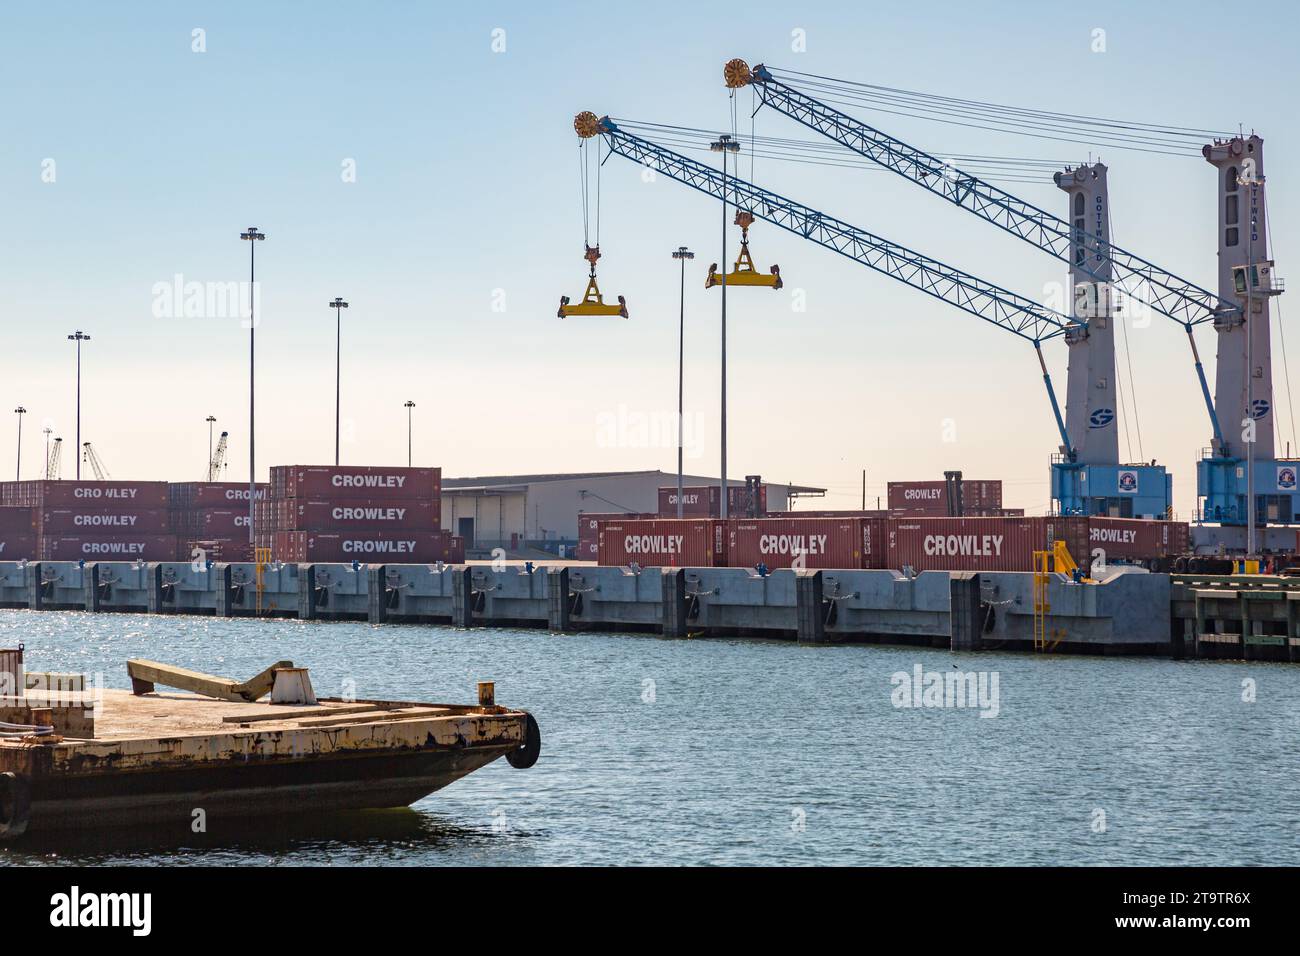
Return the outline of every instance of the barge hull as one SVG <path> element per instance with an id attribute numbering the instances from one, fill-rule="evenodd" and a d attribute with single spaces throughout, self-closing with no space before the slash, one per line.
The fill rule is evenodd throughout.
<path id="1" fill-rule="evenodd" d="M 38 777 L 33 780 L 29 830 L 38 832 L 97 829 L 113 827 L 190 827 L 201 809 L 208 832 L 251 817 L 283 817 L 334 811 L 407 807 L 519 747 L 514 744 L 419 754 L 385 754 L 311 759 L 257 766 L 235 765 L 187 770 L 137 771 L 118 775 L 75 777 Z"/>

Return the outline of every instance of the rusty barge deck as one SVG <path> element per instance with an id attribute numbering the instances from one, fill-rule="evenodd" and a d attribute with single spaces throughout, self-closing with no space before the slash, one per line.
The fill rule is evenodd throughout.
<path id="1" fill-rule="evenodd" d="M 74 693 L 27 690 L 25 698 L 0 700 L 0 721 L 10 724 L 52 723 L 56 732 L 45 736 L 11 736 L 0 739 L 0 833 L 103 827 L 190 825 L 200 811 L 208 827 L 235 822 L 244 817 L 406 806 L 504 755 L 517 767 L 530 764 L 519 757 L 537 726 L 528 713 L 494 705 L 470 706 L 395 701 L 323 699 L 306 706 L 213 699 L 188 693 L 103 690 Z"/>

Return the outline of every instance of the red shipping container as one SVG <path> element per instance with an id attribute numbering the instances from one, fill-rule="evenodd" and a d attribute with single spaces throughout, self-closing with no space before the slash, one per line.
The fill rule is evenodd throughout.
<path id="1" fill-rule="evenodd" d="M 634 562 L 640 566 L 702 567 L 725 566 L 725 523 L 708 519 L 621 519 L 599 522 L 598 563 L 605 566 L 626 566 Z"/>
<path id="2" fill-rule="evenodd" d="M 965 571 L 1032 571 L 1034 551 L 1051 550 L 1053 540 L 1063 540 L 1075 561 L 1084 565 L 1088 556 L 1088 517 L 987 518 L 892 518 L 887 521 L 888 553 L 887 567 L 898 570 L 907 564 L 917 571 L 934 570 Z"/>
<path id="3" fill-rule="evenodd" d="M 768 517 L 831 518 L 884 518 L 889 517 L 889 511 L 884 509 L 875 510 L 869 509 L 867 510 L 803 510 L 780 513 L 773 513 Z"/>
<path id="4" fill-rule="evenodd" d="M 853 569 L 871 566 L 864 558 L 863 548 L 873 546 L 870 520 L 865 522 L 868 526 L 864 533 L 864 520 L 859 518 L 782 518 L 729 521 L 727 556 L 730 565 L 736 567 L 757 567 L 760 563 L 772 570 L 791 567 Z"/>
<path id="5" fill-rule="evenodd" d="M 206 538 L 237 538 L 242 532 L 243 538 L 247 542 L 249 516 L 246 510 L 211 509 L 198 512 L 196 516 L 198 519 L 190 529 L 193 534 Z"/>
<path id="6" fill-rule="evenodd" d="M 39 512 L 38 530 L 41 535 L 65 535 L 78 536 L 106 534 L 165 534 L 171 530 L 169 511 L 160 509 L 140 509 L 133 506 L 122 506 L 86 505 L 81 507 L 52 509 Z"/>
<path id="7" fill-rule="evenodd" d="M 0 532 L 0 561 L 36 560 L 38 556 L 38 541 L 36 535 L 31 533 L 20 533 Z"/>
<path id="8" fill-rule="evenodd" d="M 683 517 L 720 517 L 721 488 L 717 485 L 702 486 L 684 486 L 682 494 L 683 502 Z M 728 483 L 728 505 L 729 517 L 748 517 L 747 487 L 743 484 Z M 660 486 L 658 490 L 658 517 L 675 518 L 677 514 L 677 488 L 673 486 Z M 767 485 L 760 484 L 758 510 L 760 516 L 766 514 L 767 504 Z"/>
<path id="9" fill-rule="evenodd" d="M 215 508 L 237 508 L 242 505 L 246 510 L 249 496 L 249 482 L 187 482 L 169 484 L 171 507 L 175 510 L 191 510 Z M 266 483 L 258 483 L 254 488 L 258 500 L 263 500 L 270 494 L 270 485 Z"/>
<path id="10" fill-rule="evenodd" d="M 41 560 L 129 560 L 168 561 L 175 560 L 178 539 L 173 535 L 114 535 L 107 534 L 91 536 L 42 536 L 39 546 Z"/>
<path id="11" fill-rule="evenodd" d="M 407 532 L 386 532 L 360 531 L 343 533 L 294 531 L 277 533 L 273 556 L 279 560 L 307 562 L 417 563 L 448 562 L 452 554 L 453 536 L 442 532 L 417 531 Z"/>
<path id="12" fill-rule="evenodd" d="M 276 530 L 343 531 L 358 529 L 439 531 L 441 514 L 440 501 L 436 499 L 395 500 L 350 498 L 337 501 L 308 500 L 300 498 L 268 503 L 277 510 L 276 519 Z"/>
<path id="13" fill-rule="evenodd" d="M 926 481 L 889 482 L 887 488 L 887 501 L 890 511 L 896 516 L 946 516 L 948 512 L 946 481 Z M 961 484 L 963 510 L 968 515 L 996 510 L 1002 508 L 1002 484 L 1000 480 L 986 481 L 963 479 Z"/>
<path id="14" fill-rule="evenodd" d="M 416 499 L 439 499 L 441 487 L 441 469 L 433 467 L 359 466 L 277 466 L 272 469 L 272 498 L 310 498 L 320 500 L 334 500 L 344 498 Z"/>
<path id="15" fill-rule="evenodd" d="M 218 563 L 247 562 L 253 559 L 252 548 L 246 536 L 218 537 L 192 539 L 180 538 L 176 561 L 196 561 L 196 551 L 202 552 L 201 558 Z"/>
<path id="16" fill-rule="evenodd" d="M 578 541 L 576 559 L 586 561 L 597 561 L 599 557 L 599 526 L 602 521 L 623 520 L 643 516 L 618 513 L 580 513 L 578 517 Z"/>
<path id="17" fill-rule="evenodd" d="M 140 509 L 167 509 L 169 505 L 168 483 L 159 481 L 130 482 L 124 481 L 85 481 L 65 480 L 51 481 L 41 480 L 9 483 L 5 490 L 1 503 L 46 509 L 88 505 L 125 505 Z"/>
<path id="18" fill-rule="evenodd" d="M 36 512 L 33 508 L 0 506 L 0 534 L 25 534 L 36 533 Z"/>
<path id="19" fill-rule="evenodd" d="M 1116 518 L 1094 516 L 1089 519 L 1089 539 L 1090 553 L 1102 551 L 1107 561 L 1146 560 L 1184 554 L 1189 550 L 1189 527 L 1187 523 L 1156 520 Z"/>

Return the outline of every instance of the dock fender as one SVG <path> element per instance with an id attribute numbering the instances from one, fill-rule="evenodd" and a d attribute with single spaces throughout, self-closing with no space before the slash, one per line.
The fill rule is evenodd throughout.
<path id="1" fill-rule="evenodd" d="M 19 837 L 26 831 L 29 818 L 31 797 L 30 782 L 26 776 L 9 772 L 0 773 L 0 840 Z"/>
<path id="2" fill-rule="evenodd" d="M 527 769 L 532 767 L 536 762 L 539 756 L 541 747 L 541 737 L 539 725 L 531 713 L 525 713 L 526 719 L 525 741 L 518 749 L 508 752 L 506 758 L 510 765 L 516 769 Z"/>

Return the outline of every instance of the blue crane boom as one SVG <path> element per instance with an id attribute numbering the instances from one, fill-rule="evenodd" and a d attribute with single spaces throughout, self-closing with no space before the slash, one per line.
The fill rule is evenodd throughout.
<path id="1" fill-rule="evenodd" d="M 909 285 L 1021 337 L 1034 345 L 1063 447 L 1071 458 L 1074 454 L 1041 349 L 1042 342 L 1086 326 L 1078 320 L 905 247 L 748 182 L 681 155 L 624 130 L 606 116 L 593 123 L 595 133 L 603 136 L 610 152 L 676 180 L 710 196 L 748 210 L 756 216 Z"/>
<path id="2" fill-rule="evenodd" d="M 763 103 L 866 158 L 1071 265 L 1071 241 L 1076 239 L 1090 251 L 1110 260 L 1113 281 L 1126 284 L 1129 293 L 1184 326 L 1193 354 L 1194 366 L 1215 437 L 1222 446 L 1223 434 L 1192 332 L 1194 326 L 1215 320 L 1228 321 L 1241 313 L 1240 307 L 1108 241 L 1102 249 L 1086 229 L 1079 236 L 1068 222 L 826 104 L 778 79 L 762 63 L 750 70 L 742 59 L 730 60 L 724 72 L 728 87 L 752 85 Z M 1081 267 L 1093 275 L 1086 263 L 1095 257 L 1090 253 Z"/>

